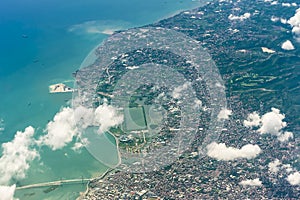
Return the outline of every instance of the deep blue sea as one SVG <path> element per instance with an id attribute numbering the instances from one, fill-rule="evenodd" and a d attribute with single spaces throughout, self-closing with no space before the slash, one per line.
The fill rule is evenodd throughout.
<path id="1" fill-rule="evenodd" d="M 49 94 L 48 86 L 55 83 L 64 83 L 73 86 L 72 73 L 79 68 L 80 64 L 92 49 L 107 37 L 109 32 L 148 24 L 173 15 L 179 11 L 201 6 L 204 1 L 180 0 L 116 0 L 112 1 L 106 0 L 78 0 L 74 1 L 66 0 L 62 1 L 54 0 L 1 0 L 0 5 L 0 137 L 0 144 L 12 140 L 17 130 L 23 131 L 29 124 L 37 130 L 37 135 L 43 134 L 46 125 L 61 108 L 70 104 L 71 94 Z M 40 150 L 41 158 L 31 163 L 26 179 L 16 180 L 17 184 L 21 185 L 73 178 L 88 178 L 102 173 L 107 168 L 97 161 L 85 150 L 80 153 L 75 153 L 69 148 L 53 151 L 45 147 Z M 17 191 L 17 197 L 21 199 L 75 199 L 79 192 L 85 190 L 85 185 L 61 187 L 47 193 L 41 189 Z"/>

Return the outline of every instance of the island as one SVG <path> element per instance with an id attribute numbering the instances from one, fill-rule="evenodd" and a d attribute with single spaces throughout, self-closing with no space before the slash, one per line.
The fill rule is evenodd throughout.
<path id="1" fill-rule="evenodd" d="M 75 90 L 73 89 L 70 87 L 69 87 L 62 83 L 57 83 L 59 84 L 54 84 L 49 86 L 49 93 L 67 93 L 72 92 Z"/>

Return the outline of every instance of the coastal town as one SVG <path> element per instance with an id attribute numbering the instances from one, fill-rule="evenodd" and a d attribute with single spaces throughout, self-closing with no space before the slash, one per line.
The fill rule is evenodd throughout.
<path id="1" fill-rule="evenodd" d="M 202 109 L 197 130 L 189 147 L 182 152 L 175 160 L 168 161 L 169 157 L 165 156 L 165 162 L 161 162 L 158 155 L 151 155 L 147 157 L 146 163 L 161 166 L 151 171 L 140 171 L 129 163 L 123 163 L 103 179 L 97 178 L 89 183 L 89 189 L 79 198 L 83 200 L 94 199 L 274 199 L 299 199 L 300 189 L 299 184 L 292 184 L 287 178 L 288 173 L 297 171 L 299 164 L 299 152 L 297 148 L 299 142 L 296 138 L 286 142 L 279 141 L 275 135 L 258 134 L 256 130 L 251 130 L 242 123 L 251 112 L 267 113 L 274 104 L 285 111 L 290 120 L 295 122 L 288 125 L 294 130 L 299 131 L 299 121 L 295 115 L 295 109 L 289 110 L 283 102 L 294 102 L 292 98 L 287 95 L 287 91 L 293 91 L 293 88 L 281 88 L 280 84 L 283 79 L 288 78 L 264 68 L 269 65 L 280 66 L 280 59 L 291 59 L 296 56 L 296 52 L 287 53 L 280 48 L 277 43 L 291 37 L 287 26 L 278 23 L 272 24 L 273 13 L 293 12 L 292 7 L 269 6 L 267 1 L 257 1 L 251 5 L 245 1 L 238 1 L 231 3 L 224 1 L 217 1 L 200 8 L 182 13 L 143 28 L 160 27 L 171 29 L 181 32 L 199 41 L 202 46 L 207 49 L 218 67 L 226 86 L 227 108 L 234 113 L 230 117 L 226 117 L 217 142 L 240 148 L 250 143 L 259 146 L 262 151 L 259 155 L 251 159 L 246 157 L 229 160 L 216 159 L 212 156 L 208 156 L 206 151 L 202 149 L 204 140 L 209 129 L 211 118 L 212 99 L 207 84 L 199 82 L 192 85 L 197 97 L 202 103 Z M 125 119 L 125 129 L 120 128 L 111 131 L 120 139 L 120 152 L 140 155 L 143 152 L 150 153 L 154 149 L 169 145 L 176 136 L 171 130 L 183 131 L 178 125 L 181 118 L 180 112 L 172 112 L 172 110 L 180 110 L 179 102 L 173 99 L 161 103 L 168 117 L 163 123 L 162 130 L 148 137 L 135 135 L 134 131 L 141 132 L 149 128 L 147 122 L 146 105 L 151 105 L 163 90 L 152 91 L 149 85 L 136 89 L 140 96 L 133 96 L 130 100 L 130 108 L 132 112 L 138 112 L 142 121 L 136 122 L 141 129 L 127 128 L 131 126 Z M 129 70 L 127 66 L 139 66 L 146 62 L 158 63 L 163 62 L 182 72 L 188 80 L 192 82 L 201 75 L 185 60 L 167 51 L 160 51 L 149 49 L 140 49 L 136 52 L 130 52 L 117 58 L 98 82 L 98 100 L 110 95 L 109 101 L 113 102 L 117 95 L 112 95 L 118 80 Z M 280 158 L 283 168 L 279 171 L 273 170 L 272 165 Z M 240 13 L 241 17 L 233 16 L 231 12 Z M 294 61 L 284 65 L 295 65 Z M 99 105 L 99 101 L 95 101 L 94 106 Z M 290 74 L 291 81 L 296 77 Z M 169 151 L 168 154 L 172 155 L 173 151 Z M 246 12 L 251 14 L 241 15 Z"/>

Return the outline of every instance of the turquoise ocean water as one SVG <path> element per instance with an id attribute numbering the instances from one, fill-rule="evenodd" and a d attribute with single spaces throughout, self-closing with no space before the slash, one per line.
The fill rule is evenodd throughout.
<path id="1" fill-rule="evenodd" d="M 117 0 L 113 1 L 103 0 L 81 0 L 73 1 L 43 0 L 39 1 L 31 0 L 1 0 L 0 5 L 0 127 L 0 144 L 12 140 L 17 130 L 23 131 L 29 124 L 36 129 L 36 136 L 41 135 L 46 125 L 61 108 L 68 105 L 71 99 L 71 94 L 48 94 L 48 85 L 63 82 L 72 87 L 72 72 L 79 68 L 81 63 L 91 50 L 108 36 L 102 32 L 139 26 L 157 21 L 161 19 L 172 15 L 182 10 L 188 9 L 202 5 L 203 1 L 181 0 L 153 0 L 149 1 L 143 0 Z M 44 146 L 40 151 L 41 158 L 32 163 L 25 179 L 16 181 L 17 185 L 24 185 L 63 179 L 82 178 L 88 178 L 102 173 L 106 170 L 105 166 L 97 161 L 84 149 L 79 153 L 75 153 L 68 147 L 61 150 L 53 151 Z M 73 186 L 66 186 L 60 187 L 50 192 L 44 192 L 48 188 L 17 191 L 16 196 L 21 199 L 75 199 L 80 191 L 85 191 L 86 185 L 79 185 Z"/>

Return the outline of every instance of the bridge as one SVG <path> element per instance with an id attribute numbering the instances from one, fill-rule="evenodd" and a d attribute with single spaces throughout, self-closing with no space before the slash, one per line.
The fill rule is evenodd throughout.
<path id="1" fill-rule="evenodd" d="M 83 179 L 76 179 L 62 180 L 49 182 L 33 184 L 24 186 L 17 187 L 16 190 L 29 189 L 43 187 L 56 186 L 60 186 L 68 184 L 84 184 L 89 182 L 94 179 L 85 179 L 81 178 Z"/>
<path id="2" fill-rule="evenodd" d="M 85 178 L 75 179 L 63 180 L 48 182 L 33 184 L 22 186 L 16 187 L 16 190 L 28 189 L 44 187 L 59 186 L 65 185 L 67 184 L 71 185 L 72 184 L 84 184 L 88 183 L 93 180 L 100 180 L 105 178 L 108 174 L 114 170 L 115 169 L 110 168 L 106 170 L 100 177 L 96 178 Z"/>

